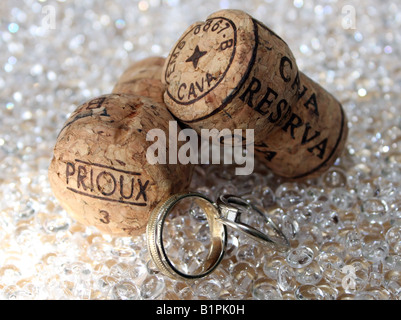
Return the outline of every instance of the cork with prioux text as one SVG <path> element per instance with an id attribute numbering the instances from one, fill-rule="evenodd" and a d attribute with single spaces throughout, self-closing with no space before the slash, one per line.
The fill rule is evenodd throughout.
<path id="1" fill-rule="evenodd" d="M 136 63 L 124 72 L 112 93 L 91 99 L 80 106 L 70 115 L 60 132 L 54 150 L 54 155 L 49 168 L 49 181 L 54 194 L 64 209 L 75 219 L 85 225 L 94 226 L 102 232 L 117 236 L 137 236 L 145 232 L 149 214 L 160 201 L 187 188 L 191 179 L 193 166 L 179 164 L 150 164 L 146 156 L 147 150 L 154 142 L 146 139 L 147 132 L 154 127 L 163 130 L 168 137 L 169 121 L 175 121 L 164 104 L 159 101 L 163 94 L 163 86 L 160 80 L 162 58 L 150 58 Z"/>

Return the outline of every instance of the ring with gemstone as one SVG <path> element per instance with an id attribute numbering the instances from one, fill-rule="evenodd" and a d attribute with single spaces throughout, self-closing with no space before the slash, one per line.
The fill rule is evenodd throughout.
<path id="1" fill-rule="evenodd" d="M 220 263 L 224 255 L 227 242 L 227 232 L 226 225 L 243 233 L 257 241 L 267 245 L 274 246 L 277 250 L 284 251 L 288 250 L 290 246 L 287 238 L 267 215 L 264 209 L 239 197 L 231 195 L 223 195 L 219 197 L 216 203 L 204 195 L 194 192 L 187 192 L 174 195 L 158 205 L 152 212 L 149 218 L 147 229 L 147 243 L 150 256 L 157 268 L 164 274 L 172 278 L 180 280 L 193 280 L 204 277 L 214 271 Z M 163 232 L 167 216 L 180 201 L 190 198 L 200 207 L 206 215 L 211 237 L 210 248 L 203 265 L 194 273 L 186 273 L 179 269 L 171 260 L 168 255 L 164 246 Z M 241 222 L 241 215 L 249 210 L 256 213 L 263 218 L 267 233 L 261 231 L 248 224 Z"/>
<path id="2" fill-rule="evenodd" d="M 280 229 L 265 212 L 264 208 L 233 195 L 221 195 L 217 201 L 217 206 L 219 209 L 220 214 L 218 221 L 226 225 L 251 237 L 255 240 L 263 244 L 273 247 L 279 251 L 286 251 L 290 248 L 290 244 L 287 238 Z M 265 224 L 264 226 L 267 234 L 241 221 L 240 217 L 246 210 L 252 210 L 252 212 L 256 213 L 263 219 Z"/>

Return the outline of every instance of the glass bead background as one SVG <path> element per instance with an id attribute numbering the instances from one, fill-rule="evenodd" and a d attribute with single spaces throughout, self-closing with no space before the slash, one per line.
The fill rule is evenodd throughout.
<path id="1" fill-rule="evenodd" d="M 401 120 L 401 5 L 398 1 L 343 0 L 264 0 L 235 1 L 133 0 L 98 1 L 90 0 L 8 0 L 1 3 L 0 12 L 0 298 L 5 299 L 398 299 L 401 295 Z M 53 196 L 47 178 L 47 171 L 58 133 L 71 112 L 84 101 L 111 91 L 119 76 L 132 62 L 153 55 L 166 56 L 177 39 L 192 22 L 205 19 L 209 14 L 223 8 L 243 9 L 270 27 L 286 41 L 296 57 L 299 68 L 340 100 L 348 116 L 349 136 L 344 154 L 329 171 L 318 178 L 300 182 L 289 182 L 277 177 L 257 163 L 252 176 L 235 176 L 231 167 L 198 166 L 190 188 L 214 197 L 224 192 L 234 193 L 263 204 L 290 239 L 292 247 L 288 253 L 274 252 L 230 230 L 227 254 L 218 269 L 208 277 L 188 284 L 164 277 L 154 269 L 147 253 L 145 235 L 134 239 L 111 237 L 73 221 Z M 182 221 L 175 226 L 199 233 L 199 243 L 205 240 L 198 224 Z"/>

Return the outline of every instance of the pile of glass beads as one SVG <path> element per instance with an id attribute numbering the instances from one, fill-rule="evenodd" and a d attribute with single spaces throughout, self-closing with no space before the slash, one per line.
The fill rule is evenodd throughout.
<path id="1" fill-rule="evenodd" d="M 401 33 L 401 6 L 395 1 L 262 0 L 242 1 L 123 0 L 99 2 L 91 0 L 23 0 L 3 3 L 0 24 L 0 181 L 0 299 L 334 299 L 399 299 L 401 295 L 401 92 Z M 72 220 L 52 195 L 47 178 L 47 170 L 58 133 L 68 116 L 82 101 L 110 91 L 119 75 L 134 61 L 153 55 L 167 55 L 172 45 L 189 24 L 223 8 L 242 9 L 265 23 L 283 37 L 293 51 L 300 69 L 319 83 L 341 101 L 348 116 L 349 136 L 345 152 L 327 172 L 316 178 L 300 182 L 287 181 L 274 175 L 257 162 L 253 175 L 236 176 L 232 167 L 219 165 L 197 166 L 191 188 L 213 199 L 224 193 L 235 194 L 263 206 L 291 241 L 291 249 L 284 253 L 265 247 L 230 229 L 226 253 L 220 266 L 210 276 L 188 283 L 169 279 L 156 270 L 148 255 L 145 235 L 136 238 L 108 236 Z M 175 253 L 187 270 L 192 270 L 203 257 L 208 246 L 207 227 L 196 211 L 172 217 L 169 233 L 179 245 Z"/>

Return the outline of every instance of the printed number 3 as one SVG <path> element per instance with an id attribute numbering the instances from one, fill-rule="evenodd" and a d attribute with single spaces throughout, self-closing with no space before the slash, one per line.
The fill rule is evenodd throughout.
<path id="1" fill-rule="evenodd" d="M 105 224 L 109 224 L 110 222 L 110 216 L 108 212 L 104 210 L 100 210 L 100 214 L 102 215 L 102 218 L 100 218 L 100 221 Z"/>

